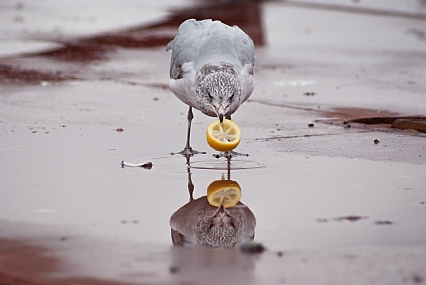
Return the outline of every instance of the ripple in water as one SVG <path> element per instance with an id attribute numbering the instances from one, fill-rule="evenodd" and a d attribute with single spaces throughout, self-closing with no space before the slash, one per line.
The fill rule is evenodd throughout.
<path id="1" fill-rule="evenodd" d="M 210 161 L 212 160 L 208 161 L 195 161 L 191 162 L 190 167 L 196 169 L 201 169 L 222 170 L 228 170 L 228 162 L 225 160 Z M 266 166 L 255 161 L 249 160 L 244 160 L 232 159 L 230 165 L 230 169 L 233 170 L 255 169 L 264 167 Z"/>

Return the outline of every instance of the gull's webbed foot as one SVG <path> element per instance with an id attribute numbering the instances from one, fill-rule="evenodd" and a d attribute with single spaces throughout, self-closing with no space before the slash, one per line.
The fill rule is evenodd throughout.
<path id="1" fill-rule="evenodd" d="M 174 155 L 179 154 L 186 157 L 191 157 L 195 155 L 196 154 L 206 154 L 206 152 L 200 151 L 198 151 L 191 148 L 193 147 L 186 147 L 181 151 L 176 153 L 172 152 L 171 155 Z"/>
<path id="2" fill-rule="evenodd" d="M 229 152 L 222 152 L 218 154 L 214 154 L 213 156 L 218 159 L 221 157 L 230 158 L 239 156 L 243 156 L 248 157 L 249 155 L 250 154 L 236 152 L 232 151 L 227 151 Z"/>

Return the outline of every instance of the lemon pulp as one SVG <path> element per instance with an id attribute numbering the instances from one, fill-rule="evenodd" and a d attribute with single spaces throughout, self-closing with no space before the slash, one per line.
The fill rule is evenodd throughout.
<path id="1" fill-rule="evenodd" d="M 210 124 L 207 129 L 206 134 L 208 144 L 214 149 L 218 151 L 225 152 L 235 149 L 238 145 L 241 139 L 241 132 L 239 126 L 234 122 L 225 118 L 221 124 L 219 120 L 214 121 Z"/>
<path id="2" fill-rule="evenodd" d="M 230 180 L 216 180 L 209 185 L 207 189 L 207 198 L 209 203 L 213 206 L 220 207 L 221 205 L 225 208 L 233 207 L 238 203 L 241 198 L 241 189 L 239 185 L 236 181 Z"/>

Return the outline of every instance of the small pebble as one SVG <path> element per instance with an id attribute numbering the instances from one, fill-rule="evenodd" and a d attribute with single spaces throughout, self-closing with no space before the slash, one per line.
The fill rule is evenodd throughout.
<path id="1" fill-rule="evenodd" d="M 351 126 L 352 125 L 348 124 L 347 123 L 346 128 L 351 128 Z"/>
<path id="2" fill-rule="evenodd" d="M 374 139 L 374 144 L 379 144 L 380 141 L 378 139 Z"/>
<path id="3" fill-rule="evenodd" d="M 384 221 L 375 221 L 375 224 L 378 225 L 391 225 L 394 223 L 391 221 L 386 220 Z"/>
<path id="4" fill-rule="evenodd" d="M 304 92 L 303 95 L 308 96 L 314 96 L 315 94 L 315 92 Z"/>
<path id="5" fill-rule="evenodd" d="M 418 284 L 423 283 L 424 279 L 423 277 L 415 273 L 414 273 L 412 277 L 412 279 L 413 283 Z"/>
<path id="6" fill-rule="evenodd" d="M 315 124 L 312 123 L 308 124 L 308 127 L 312 127 L 311 128 L 315 126 L 313 125 Z"/>
<path id="7" fill-rule="evenodd" d="M 254 242 L 255 241 L 251 241 L 241 244 L 240 248 L 241 252 L 245 253 L 254 254 L 261 253 L 265 251 L 265 248 L 262 243 Z"/>
<path id="8" fill-rule="evenodd" d="M 176 266 L 171 266 L 169 269 L 170 273 L 174 274 L 178 272 L 179 270 L 180 269 Z"/>

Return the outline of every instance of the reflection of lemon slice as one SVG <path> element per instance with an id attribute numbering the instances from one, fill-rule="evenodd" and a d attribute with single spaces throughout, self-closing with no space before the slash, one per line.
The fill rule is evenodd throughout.
<path id="1" fill-rule="evenodd" d="M 241 132 L 239 126 L 234 122 L 225 118 L 221 124 L 219 120 L 217 120 L 211 123 L 208 127 L 206 132 L 207 140 L 208 144 L 214 149 L 218 151 L 225 152 L 230 151 L 237 147 L 241 139 Z"/>
<path id="2" fill-rule="evenodd" d="M 232 207 L 237 204 L 241 197 L 241 189 L 239 185 L 236 181 L 230 180 L 216 180 L 209 185 L 207 189 L 207 198 L 209 203 L 213 206 L 219 207 L 222 205 L 226 208 Z"/>

